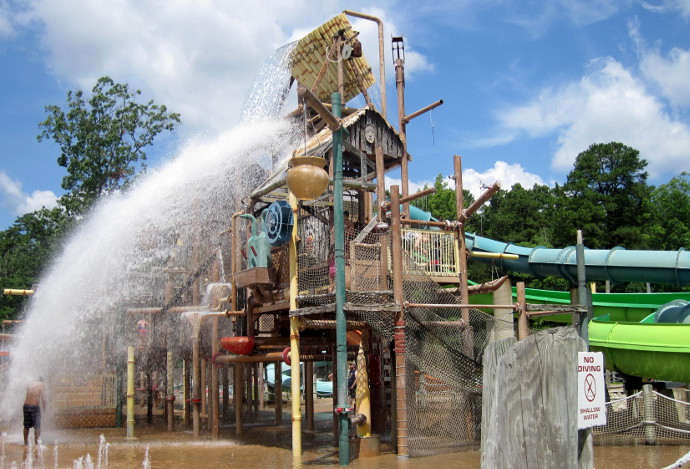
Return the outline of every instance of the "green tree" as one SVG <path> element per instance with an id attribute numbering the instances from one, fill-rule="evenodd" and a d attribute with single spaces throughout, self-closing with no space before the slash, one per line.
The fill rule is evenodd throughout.
<path id="1" fill-rule="evenodd" d="M 20 216 L 11 227 L 4 231 L 0 232 L 0 283 L 3 288 L 29 289 L 36 283 L 56 251 L 61 240 L 71 227 L 72 221 L 61 206 L 50 209 L 43 209 Z M 13 319 L 17 317 L 27 297 L 7 296 L 3 295 L 0 299 L 0 319 Z"/>
<path id="2" fill-rule="evenodd" d="M 660 230 L 660 236 L 655 237 L 653 248 L 661 250 L 676 250 L 681 248 L 690 249 L 690 174 L 684 172 L 679 176 L 674 177 L 666 184 L 661 185 L 652 190 L 651 200 L 654 210 L 654 219 Z"/>
<path id="3" fill-rule="evenodd" d="M 508 191 L 502 189 L 495 194 L 485 208 L 483 213 L 486 236 L 494 239 L 526 246 L 535 246 L 539 245 L 551 247 L 551 234 L 549 218 L 553 208 L 554 198 L 552 191 L 547 186 L 535 184 L 532 189 L 524 189 L 521 184 L 517 183 Z"/>
<path id="4" fill-rule="evenodd" d="M 554 246 L 565 246 L 574 244 L 577 229 L 582 229 L 588 248 L 609 248 L 619 245 L 632 249 L 645 249 L 649 246 L 652 216 L 651 205 L 649 199 L 652 188 L 647 183 L 646 160 L 639 158 L 639 151 L 617 142 L 603 144 L 594 144 L 577 156 L 574 168 L 568 175 L 565 185 L 555 187 L 556 197 L 554 213 Z"/>
<path id="5" fill-rule="evenodd" d="M 439 220 L 456 220 L 457 216 L 455 190 L 450 188 L 448 180 L 445 179 L 442 174 L 438 174 L 436 178 L 433 186 L 436 190 L 433 194 L 423 197 L 412 202 L 411 204 L 431 213 L 433 217 Z M 475 200 L 469 191 L 465 190 L 463 192 L 465 209 Z M 423 189 L 427 189 L 430 187 L 426 184 Z"/>
<path id="6" fill-rule="evenodd" d="M 65 167 L 68 173 L 63 179 L 61 187 L 70 192 L 60 200 L 70 214 L 79 215 L 85 212 L 99 196 L 126 186 L 138 169 L 145 169 L 146 147 L 152 145 L 156 136 L 164 130 L 172 131 L 180 121 L 179 114 L 168 112 L 166 106 L 156 104 L 151 100 L 143 104 L 136 101 L 141 94 L 140 90 L 130 91 L 128 84 L 115 83 L 110 77 L 101 77 L 93 88 L 91 96 L 87 99 L 82 90 L 67 93 L 67 105 L 65 109 L 55 105 L 46 106 L 47 119 L 38 125 L 41 130 L 37 140 L 51 139 L 59 145 L 61 153 L 57 161 L 59 165 Z"/>

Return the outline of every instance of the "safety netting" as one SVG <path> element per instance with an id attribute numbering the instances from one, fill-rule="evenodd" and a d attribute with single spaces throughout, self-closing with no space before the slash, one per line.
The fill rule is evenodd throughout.
<path id="1" fill-rule="evenodd" d="M 673 390 L 675 398 L 650 389 L 644 390 L 623 398 L 610 401 L 606 405 L 607 425 L 592 428 L 596 444 L 644 444 L 667 443 L 683 440 L 687 442 L 690 438 L 690 405 L 687 401 L 688 391 L 682 388 Z"/>
<path id="2" fill-rule="evenodd" d="M 495 321 L 493 317 L 477 309 L 458 307 L 457 283 L 450 289 L 443 288 L 433 280 L 439 276 L 457 277 L 457 249 L 453 233 L 405 228 L 402 235 L 403 247 L 403 300 L 412 305 L 404 310 L 406 366 L 404 370 L 406 382 L 406 412 L 409 455 L 414 457 L 478 446 L 480 436 L 481 416 L 482 354 Z M 382 341 L 393 345 L 395 328 L 391 233 L 364 227 L 354 215 L 353 220 L 359 229 L 345 226 L 346 301 L 345 310 L 347 319 L 365 321 Z M 298 278 L 300 306 L 327 305 L 334 303 L 335 261 L 331 211 L 327 203 L 302 205 L 298 213 Z M 357 214 L 357 207 L 349 204 L 346 198 L 345 207 L 351 214 Z M 394 398 L 389 403 L 396 407 Z"/>

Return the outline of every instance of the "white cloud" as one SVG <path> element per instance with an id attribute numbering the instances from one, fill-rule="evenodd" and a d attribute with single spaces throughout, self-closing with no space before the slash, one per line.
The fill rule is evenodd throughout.
<path id="1" fill-rule="evenodd" d="M 503 161 L 496 161 L 493 167 L 483 172 L 479 172 L 473 169 L 468 169 L 463 171 L 463 186 L 472 193 L 475 198 L 484 192 L 485 188 L 492 185 L 496 182 L 500 183 L 502 188 L 508 190 L 516 183 L 520 183 L 524 188 L 528 189 L 532 187 L 536 184 L 543 185 L 543 181 L 538 175 L 527 172 L 520 164 L 509 164 Z"/>
<path id="2" fill-rule="evenodd" d="M 659 13 L 665 13 L 675 11 L 679 11 L 684 18 L 690 17 L 690 0 L 657 0 L 655 1 L 644 1 L 640 4 L 647 9 Z"/>
<path id="3" fill-rule="evenodd" d="M 500 183 L 502 188 L 509 190 L 514 184 L 519 183 L 525 188 L 529 189 L 536 184 L 542 185 L 545 184 L 542 179 L 538 175 L 527 172 L 520 164 L 510 164 L 503 161 L 496 161 L 493 167 L 481 172 L 471 168 L 463 170 L 462 181 L 464 188 L 467 190 L 476 198 L 488 187 L 492 185 L 496 182 Z M 434 186 L 434 180 L 420 180 L 418 181 L 409 181 L 409 193 L 411 194 L 423 189 L 425 186 L 430 187 Z M 402 186 L 400 178 L 386 177 L 385 185 L 388 190 L 393 185 Z M 448 188 L 455 189 L 455 181 L 451 178 L 447 178 Z"/>
<path id="4" fill-rule="evenodd" d="M 545 89 L 530 103 L 505 111 L 499 118 L 507 131 L 516 130 L 533 137 L 557 134 L 558 148 L 552 159 L 552 168 L 559 170 L 569 170 L 577 155 L 594 143 L 620 142 L 637 149 L 649 163 L 648 170 L 652 177 L 667 172 L 677 172 L 690 169 L 690 126 L 679 120 L 675 120 L 665 109 L 663 104 L 648 88 L 645 83 L 612 58 L 594 60 L 588 72 L 579 82 L 569 83 L 557 89 Z"/>
<path id="5" fill-rule="evenodd" d="M 13 29 L 12 24 L 10 20 L 10 14 L 8 10 L 7 5 L 4 1 L 0 1 L 0 37 L 5 37 L 13 35 Z"/>
<path id="6" fill-rule="evenodd" d="M 312 2 L 306 0 L 266 2 L 245 2 L 241 6 L 219 0 L 198 1 L 180 0 L 163 4 L 153 0 L 122 0 L 110 2 L 45 0 L 35 0 L 31 3 L 34 21 L 44 32 L 43 42 L 50 55 L 50 66 L 57 78 L 71 86 L 89 90 L 100 76 L 109 75 L 117 82 L 128 81 L 133 87 L 142 89 L 145 95 L 167 105 L 170 110 L 181 113 L 186 131 L 220 131 L 234 125 L 247 93 L 264 60 L 278 47 L 302 36 L 345 8 L 350 8 L 381 17 L 385 25 L 384 37 L 388 43 L 396 22 L 383 7 L 369 7 L 367 2 L 357 1 L 348 3 L 338 0 L 327 0 L 315 8 Z M 365 54 L 378 74 L 378 42 L 376 24 L 370 21 L 350 18 L 356 30 L 360 30 Z M 411 74 L 433 68 L 425 57 L 411 49 L 408 54 L 407 72 Z M 387 62 L 388 81 L 394 77 Z"/>
<path id="7" fill-rule="evenodd" d="M 635 19 L 629 22 L 629 34 L 634 44 L 640 58 L 640 68 L 643 77 L 657 87 L 661 95 L 668 100 L 673 108 L 685 107 L 690 106 L 690 86 L 687 81 L 690 76 L 690 50 L 674 47 L 664 56 L 660 50 L 659 44 L 652 48 L 648 47 L 639 30 L 640 26 L 639 21 Z M 690 0 L 687 5 L 690 11 Z"/>
<path id="8" fill-rule="evenodd" d="M 44 207 L 51 208 L 57 206 L 57 196 L 51 191 L 41 191 L 37 190 L 29 194 L 23 192 L 21 183 L 10 178 L 4 171 L 0 171 L 0 197 L 2 201 L 2 205 L 8 208 L 16 215 L 20 215 L 38 210 Z"/>

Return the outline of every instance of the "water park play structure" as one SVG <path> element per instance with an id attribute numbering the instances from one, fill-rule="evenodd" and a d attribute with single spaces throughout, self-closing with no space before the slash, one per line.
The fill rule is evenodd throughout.
<path id="1" fill-rule="evenodd" d="M 383 440 L 403 459 L 477 446 L 481 414 L 483 353 L 488 342 L 514 334 L 513 315 L 517 313 L 520 338 L 525 338 L 528 317 L 543 314 L 585 314 L 585 305 L 526 300 L 525 288 L 517 287 L 517 302 L 500 284 L 469 288 L 466 261 L 500 262 L 504 269 L 540 275 L 559 275 L 577 282 L 575 247 L 558 250 L 519 247 L 464 233 L 463 225 L 500 187 L 496 183 L 453 220 L 439 221 L 421 215 L 408 204 L 434 189 L 409 194 L 406 126 L 418 116 L 442 104 L 441 100 L 408 115 L 405 110 L 404 39 L 393 38 L 398 105 L 398 130 L 387 120 L 385 85 L 381 86 L 378 108 L 367 91 L 376 81 L 348 17 L 374 21 L 379 29 L 379 82 L 386 83 L 381 20 L 348 10 L 325 23 L 267 63 L 279 79 L 269 99 L 283 101 L 294 81 L 298 82 L 299 107 L 287 116 L 291 124 L 262 122 L 234 133 L 230 150 L 227 139 L 186 154 L 121 197 L 106 199 L 70 242 L 33 297 L 26 322 L 12 341 L 13 367 L 5 374 L 3 405 L 21 388 L 20 372 L 42 373 L 54 389 L 56 426 L 122 426 L 126 421 L 127 437 L 134 438 L 137 419 L 154 420 L 158 395 L 167 429 L 190 428 L 195 438 L 206 432 L 218 439 L 224 429 L 239 439 L 259 421 L 259 408 L 274 405 L 273 425 L 283 425 L 283 386 L 275 386 L 272 398 L 263 395 L 265 370 L 270 363 L 274 383 L 284 382 L 283 370 L 290 369 L 292 450 L 296 462 L 302 457 L 302 432 L 314 430 L 314 364 L 329 360 L 333 366 L 333 432 L 338 438 L 340 464 L 347 464 L 352 454 L 361 457 L 379 455 Z M 587 279 L 689 283 L 690 263 L 686 252 L 647 254 L 616 249 L 608 251 L 589 251 L 583 256 Z M 357 365 L 355 404 L 348 399 L 346 386 L 348 361 Z M 457 207 L 463 207 L 461 158 L 453 158 Z M 402 187 L 392 186 L 387 200 L 385 172 L 400 168 Z M 491 301 L 471 301 L 474 292 L 496 291 Z M 366 103 L 361 109 L 344 106 L 356 97 Z M 176 384 L 182 384 L 182 402 L 176 402 Z M 614 347 L 612 340 L 597 346 Z"/>

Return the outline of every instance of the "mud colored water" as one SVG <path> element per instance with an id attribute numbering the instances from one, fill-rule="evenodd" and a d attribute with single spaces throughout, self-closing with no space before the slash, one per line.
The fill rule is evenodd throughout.
<path id="1" fill-rule="evenodd" d="M 289 430 L 285 427 L 257 427 L 248 429 L 247 435 L 239 439 L 222 435 L 221 439 L 215 441 L 203 436 L 196 440 L 190 432 L 167 433 L 160 429 L 141 428 L 137 430 L 138 440 L 126 442 L 123 429 L 63 431 L 45 436 L 48 443 L 43 451 L 42 462 L 34 447 L 32 467 L 61 468 L 72 468 L 77 460 L 90 455 L 95 467 L 99 450 L 99 437 L 102 433 L 109 444 L 107 466 L 103 460 L 102 468 L 114 469 L 148 467 L 153 468 L 180 469 L 233 467 L 252 468 L 339 468 L 337 448 L 328 442 L 334 437 L 328 433 L 304 433 L 304 451 L 301 464 L 293 464 Z M 673 446 L 594 446 L 595 469 L 661 468 L 671 464 L 690 451 L 690 444 Z M 350 467 L 361 469 L 390 468 L 420 469 L 425 468 L 480 468 L 480 454 L 477 449 L 456 453 L 401 460 L 384 443 L 381 457 L 351 460 Z M 27 457 L 27 451 L 21 443 L 21 433 L 13 432 L 5 437 L 4 461 L 0 460 L 0 468 L 11 468 L 13 462 L 20 468 Z M 55 457 L 55 444 L 50 442 L 51 437 L 57 437 L 57 463 Z M 144 464 L 147 447 L 150 455 L 150 467 Z"/>

